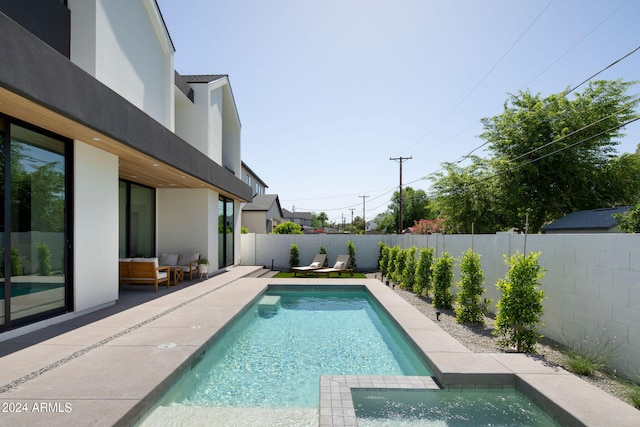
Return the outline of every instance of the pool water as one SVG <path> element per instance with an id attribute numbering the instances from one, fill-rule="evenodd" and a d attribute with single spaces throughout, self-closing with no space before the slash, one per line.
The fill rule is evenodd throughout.
<path id="1" fill-rule="evenodd" d="M 298 408 L 319 408 L 319 380 L 321 375 L 432 375 L 428 367 L 374 301 L 363 291 L 326 292 L 268 291 L 267 296 L 280 297 L 278 304 L 254 305 L 206 351 L 205 355 L 166 395 L 159 404 L 167 406 Z"/>
<path id="2" fill-rule="evenodd" d="M 514 389 L 496 390 L 470 390 L 458 391 L 436 390 L 371 390 L 353 389 L 352 395 L 359 427 L 379 427 L 383 426 L 406 427 L 423 426 L 427 427 L 486 426 L 504 427 L 509 426 L 525 426 L 535 427 L 559 426 L 554 420 L 529 399 Z"/>

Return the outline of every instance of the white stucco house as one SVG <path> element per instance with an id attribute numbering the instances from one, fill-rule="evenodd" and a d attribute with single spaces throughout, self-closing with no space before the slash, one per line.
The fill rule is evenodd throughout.
<path id="1" fill-rule="evenodd" d="M 209 258 L 211 273 L 239 262 L 241 204 L 252 200 L 252 189 L 241 180 L 241 125 L 228 75 L 181 76 L 174 69 L 174 47 L 155 0 L 22 0 L 18 2 L 0 1 L 0 42 L 3 57 L 0 61 L 0 141 L 4 154 L 3 174 L 5 184 L 0 190 L 3 200 L 0 258 L 2 285 L 0 292 L 0 340 L 112 304 L 119 298 L 118 261 L 120 257 L 153 257 L 165 252 L 193 251 Z"/>

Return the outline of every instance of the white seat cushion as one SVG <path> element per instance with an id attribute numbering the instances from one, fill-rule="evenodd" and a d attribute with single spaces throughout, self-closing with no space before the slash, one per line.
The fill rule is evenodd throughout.
<path id="1" fill-rule="evenodd" d="M 163 271 L 162 272 L 158 272 L 158 279 L 163 279 L 167 277 L 167 273 Z"/>
<path id="2" fill-rule="evenodd" d="M 199 253 L 180 253 L 179 256 L 178 260 L 177 265 L 184 266 L 189 266 L 190 262 L 195 261 L 197 261 L 199 257 Z"/>
<path id="3" fill-rule="evenodd" d="M 175 266 L 179 265 L 178 262 L 179 255 L 177 254 L 161 254 L 159 258 L 159 264 L 165 266 Z"/>

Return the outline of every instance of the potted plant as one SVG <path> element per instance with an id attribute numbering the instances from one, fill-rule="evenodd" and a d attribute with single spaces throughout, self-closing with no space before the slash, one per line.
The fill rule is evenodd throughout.
<path id="1" fill-rule="evenodd" d="M 210 261 L 205 257 L 200 257 L 197 261 L 198 268 L 200 274 L 207 274 L 208 272 L 208 266 L 210 265 Z"/>

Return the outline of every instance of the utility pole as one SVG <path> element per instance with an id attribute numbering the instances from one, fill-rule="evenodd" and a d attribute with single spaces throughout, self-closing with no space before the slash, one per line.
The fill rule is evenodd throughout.
<path id="1" fill-rule="evenodd" d="M 350 208 L 351 212 L 351 225 L 352 229 L 350 230 L 353 230 L 354 222 L 353 212 L 355 211 L 355 208 Z"/>
<path id="2" fill-rule="evenodd" d="M 363 234 L 366 234 L 366 228 L 365 209 L 365 204 L 366 198 L 371 197 L 369 196 L 364 195 L 362 196 L 357 196 L 363 199 Z"/>
<path id="3" fill-rule="evenodd" d="M 399 192 L 399 225 L 398 234 L 402 234 L 403 230 L 403 209 L 402 186 L 402 167 L 403 161 L 412 159 L 412 156 L 408 157 L 404 157 L 390 158 L 391 160 L 399 162 L 400 175 Z"/>

